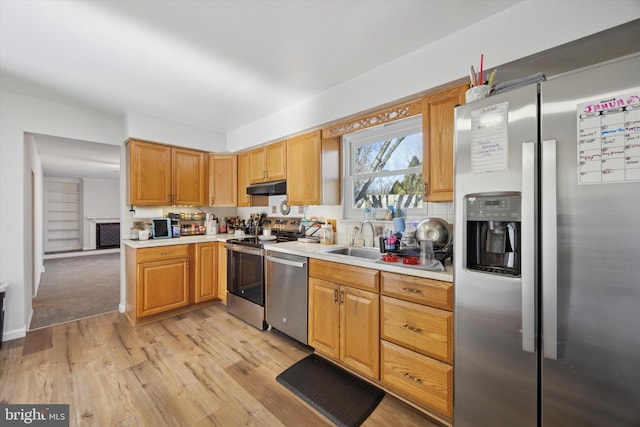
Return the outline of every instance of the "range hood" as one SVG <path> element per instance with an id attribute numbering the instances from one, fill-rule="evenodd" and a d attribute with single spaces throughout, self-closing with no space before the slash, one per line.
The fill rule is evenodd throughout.
<path id="1" fill-rule="evenodd" d="M 276 195 L 286 195 L 286 181 L 276 181 L 264 183 L 248 185 L 247 190 L 247 195 L 267 195 L 271 196 Z"/>

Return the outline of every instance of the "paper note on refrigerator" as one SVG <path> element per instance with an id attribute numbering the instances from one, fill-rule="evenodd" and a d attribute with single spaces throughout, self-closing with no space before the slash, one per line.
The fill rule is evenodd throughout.
<path id="1" fill-rule="evenodd" d="M 472 173 L 478 173 L 496 171 L 503 171 L 507 170 L 508 146 L 508 134 L 507 130 L 508 108 L 508 102 L 504 102 L 479 109 L 471 112 L 471 169 Z"/>
<path id="2" fill-rule="evenodd" d="M 622 95 L 610 96 L 604 99 L 595 100 L 577 105 L 577 144 L 578 180 L 579 184 L 612 183 L 619 182 L 640 181 L 640 91 Z"/>

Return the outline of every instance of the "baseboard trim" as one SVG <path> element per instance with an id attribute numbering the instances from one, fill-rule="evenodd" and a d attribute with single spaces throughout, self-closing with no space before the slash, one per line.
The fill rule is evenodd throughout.
<path id="1" fill-rule="evenodd" d="M 23 338 L 26 336 L 26 331 L 27 331 L 26 327 L 21 327 L 23 328 L 20 328 L 4 332 L 2 336 L 2 340 L 3 342 Z"/>

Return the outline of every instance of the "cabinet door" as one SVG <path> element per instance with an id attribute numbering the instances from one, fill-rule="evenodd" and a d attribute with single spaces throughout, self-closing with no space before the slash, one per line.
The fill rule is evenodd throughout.
<path id="1" fill-rule="evenodd" d="M 279 142 L 270 144 L 265 147 L 265 157 L 266 181 L 286 180 L 287 170 L 287 144 L 285 140 Z"/>
<path id="2" fill-rule="evenodd" d="M 465 103 L 465 92 L 469 85 L 465 84 L 442 92 L 427 96 L 422 100 L 423 114 L 423 139 L 424 143 L 423 152 L 423 178 L 425 182 L 424 193 L 424 200 L 430 202 L 453 201 L 453 157 L 454 109 L 456 105 Z"/>
<path id="3" fill-rule="evenodd" d="M 193 271 L 192 280 L 193 290 L 191 298 L 191 303 L 197 303 L 217 298 L 218 294 L 217 257 L 217 242 L 199 243 L 192 245 L 193 254 L 192 255 L 193 263 L 191 271 Z"/>
<path id="4" fill-rule="evenodd" d="M 287 140 L 287 194 L 290 205 L 319 205 L 322 203 L 321 150 L 321 132 L 317 131 Z"/>
<path id="5" fill-rule="evenodd" d="M 237 207 L 247 207 L 251 206 L 250 201 L 250 196 L 246 192 L 247 186 L 251 183 L 250 174 L 250 152 L 245 152 L 243 153 L 239 153 L 237 157 Z"/>
<path id="6" fill-rule="evenodd" d="M 339 291 L 339 286 L 333 283 L 310 277 L 309 280 L 309 334 L 308 341 L 310 346 L 314 347 L 317 351 L 336 359 L 339 359 L 339 330 L 340 308 L 338 297 Z"/>
<path id="7" fill-rule="evenodd" d="M 138 318 L 189 305 L 189 287 L 188 258 L 178 258 L 169 260 L 140 263 L 137 266 L 137 313 Z"/>
<path id="8" fill-rule="evenodd" d="M 209 205 L 217 207 L 236 207 L 238 190 L 237 156 L 234 154 L 209 154 Z"/>
<path id="9" fill-rule="evenodd" d="M 249 151 L 249 171 L 250 183 L 260 183 L 266 181 L 266 150 L 264 147 Z"/>
<path id="10" fill-rule="evenodd" d="M 208 159 L 206 153 L 194 150 L 172 147 L 172 205 L 180 205 L 203 206 L 207 205 L 207 176 L 208 178 L 207 163 Z"/>
<path id="11" fill-rule="evenodd" d="M 376 379 L 379 377 L 379 295 L 374 293 L 342 286 L 340 290 L 340 360 L 354 370 Z"/>
<path id="12" fill-rule="evenodd" d="M 170 194 L 171 190 L 171 147 L 158 144 L 135 140 L 128 140 L 129 168 L 128 203 L 132 205 L 147 206 L 166 206 L 171 204 Z"/>
<path id="13" fill-rule="evenodd" d="M 218 298 L 226 304 L 227 284 L 227 254 L 224 242 L 217 242 L 217 278 L 218 294 Z"/>

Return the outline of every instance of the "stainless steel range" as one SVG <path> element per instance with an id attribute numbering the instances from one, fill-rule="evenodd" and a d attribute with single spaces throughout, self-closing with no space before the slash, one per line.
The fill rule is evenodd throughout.
<path id="1" fill-rule="evenodd" d="M 264 243 L 271 243 L 295 241 L 300 235 L 301 218 L 267 217 L 260 226 L 252 229 L 255 234 L 243 236 L 229 240 L 226 245 L 227 253 L 227 311 L 261 330 L 266 329 L 265 316 L 265 255 Z M 269 238 L 261 235 L 264 228 L 272 229 L 272 234 Z"/>

